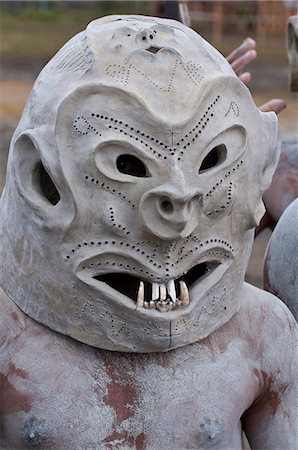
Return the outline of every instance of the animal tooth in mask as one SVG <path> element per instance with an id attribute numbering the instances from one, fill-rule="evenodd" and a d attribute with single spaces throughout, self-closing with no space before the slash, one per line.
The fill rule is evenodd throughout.
<path id="1" fill-rule="evenodd" d="M 137 297 L 137 306 L 139 307 L 143 307 L 144 305 L 144 283 L 141 281 L 140 283 L 138 292 Z"/>
<path id="2" fill-rule="evenodd" d="M 187 287 L 184 281 L 180 281 L 179 283 L 180 289 L 180 299 L 181 303 L 183 306 L 187 306 L 189 303 L 189 292 Z"/>

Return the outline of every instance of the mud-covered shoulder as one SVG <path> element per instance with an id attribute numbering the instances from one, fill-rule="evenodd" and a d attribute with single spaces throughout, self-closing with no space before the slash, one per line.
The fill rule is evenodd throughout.
<path id="1" fill-rule="evenodd" d="M 27 316 L 21 311 L 18 307 L 6 294 L 0 286 L 0 347 L 1 356 L 3 357 L 5 351 L 11 342 L 13 342 L 16 338 L 22 334 L 26 327 Z"/>
<path id="2" fill-rule="evenodd" d="M 297 334 L 298 330 L 297 322 L 288 308 L 281 300 L 272 294 L 246 283 L 243 292 L 242 305 L 239 314 L 239 319 L 243 324 L 243 329 L 255 340 L 255 344 L 259 347 L 262 358 L 263 369 L 267 372 L 281 371 L 289 367 L 293 368 L 294 363 L 296 360 L 296 352 L 298 340 Z"/>
<path id="3" fill-rule="evenodd" d="M 253 323 L 261 321 L 265 327 L 269 325 L 273 332 L 276 327 L 288 325 L 287 326 L 290 332 L 297 327 L 297 323 L 290 310 L 281 299 L 266 291 L 244 282 L 244 287 L 242 292 L 241 311 L 242 314 L 248 314 Z"/>
<path id="4" fill-rule="evenodd" d="M 255 355 L 253 372 L 258 386 L 258 395 L 242 417 L 243 426 L 252 448 L 281 449 L 296 449 L 297 435 L 297 410 L 296 405 L 297 393 L 297 324 L 293 316 L 285 304 L 274 295 L 246 284 L 240 316 L 245 328 L 245 334 L 254 344 L 254 355 Z"/>

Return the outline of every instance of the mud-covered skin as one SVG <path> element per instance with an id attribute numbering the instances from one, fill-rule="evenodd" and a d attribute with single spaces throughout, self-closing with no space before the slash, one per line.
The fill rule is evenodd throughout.
<path id="1" fill-rule="evenodd" d="M 23 449 L 27 448 L 48 449 L 161 449 L 241 449 L 241 417 L 252 448 L 294 450 L 297 440 L 295 434 L 295 394 L 293 385 L 295 376 L 295 322 L 283 304 L 271 295 L 245 284 L 242 294 L 242 307 L 231 321 L 202 341 L 168 353 L 130 354 L 98 350 L 56 333 L 26 316 L 3 293 L 1 297 L 1 427 L 4 441 L 0 443 L 2 449 Z"/>

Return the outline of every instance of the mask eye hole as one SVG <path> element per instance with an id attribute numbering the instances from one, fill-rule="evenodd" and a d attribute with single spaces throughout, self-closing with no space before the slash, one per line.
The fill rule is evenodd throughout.
<path id="1" fill-rule="evenodd" d="M 225 145 L 224 144 L 220 144 L 212 149 L 203 160 L 199 170 L 199 174 L 205 171 L 213 168 L 217 166 L 223 162 L 226 158 L 227 154 L 227 150 Z"/>
<path id="2" fill-rule="evenodd" d="M 147 168 L 142 161 L 138 158 L 132 155 L 128 154 L 123 154 L 117 157 L 116 164 L 118 171 L 124 174 L 136 177 L 144 178 L 146 177 L 150 177 L 150 174 Z"/>

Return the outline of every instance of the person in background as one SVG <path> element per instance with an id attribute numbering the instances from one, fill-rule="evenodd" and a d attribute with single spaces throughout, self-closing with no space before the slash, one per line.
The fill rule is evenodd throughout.
<path id="1" fill-rule="evenodd" d="M 298 225 L 298 148 L 297 139 L 293 142 L 289 142 L 283 146 L 278 167 L 275 173 L 270 187 L 264 195 L 264 200 L 268 209 L 267 217 L 268 225 L 271 226 L 278 220 L 277 226 L 274 229 L 267 247 L 264 266 L 264 289 L 265 289 L 281 298 L 291 311 L 296 319 L 298 319 L 298 237 L 297 229 Z M 298 48 L 297 44 L 298 36 L 298 15 L 289 17 L 287 31 L 287 45 L 290 74 L 290 82 L 289 84 L 291 92 L 298 92 Z"/>

